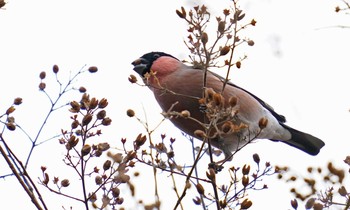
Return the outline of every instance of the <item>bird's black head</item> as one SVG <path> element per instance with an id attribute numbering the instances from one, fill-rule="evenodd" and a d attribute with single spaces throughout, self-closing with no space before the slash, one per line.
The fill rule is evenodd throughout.
<path id="1" fill-rule="evenodd" d="M 152 64 L 156 60 L 160 57 L 165 56 L 174 57 L 172 58 L 178 59 L 171 55 L 163 52 L 151 52 L 145 54 L 138 59 L 131 63 L 134 67 L 133 70 L 137 72 L 139 75 L 143 77 L 145 74 L 150 72 Z"/>

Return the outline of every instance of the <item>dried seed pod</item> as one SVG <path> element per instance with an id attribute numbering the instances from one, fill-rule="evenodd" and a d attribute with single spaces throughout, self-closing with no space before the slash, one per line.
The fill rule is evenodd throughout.
<path id="1" fill-rule="evenodd" d="M 251 207 L 252 205 L 252 201 L 251 201 L 247 199 L 245 199 L 241 204 L 241 209 L 247 209 Z"/>
<path id="2" fill-rule="evenodd" d="M 22 102 L 22 98 L 18 97 L 14 99 L 14 105 L 20 105 Z"/>
<path id="3" fill-rule="evenodd" d="M 205 138 L 206 137 L 206 133 L 202 130 L 195 130 L 194 133 L 195 136 L 201 139 Z"/>
<path id="4" fill-rule="evenodd" d="M 98 68 L 96 66 L 92 66 L 88 68 L 88 70 L 90 73 L 94 73 L 98 71 Z"/>
<path id="5" fill-rule="evenodd" d="M 260 158 L 258 154 L 256 153 L 254 154 L 253 155 L 253 159 L 255 163 L 259 164 L 260 162 Z"/>
<path id="6" fill-rule="evenodd" d="M 196 185 L 197 192 L 201 195 L 203 195 L 205 191 L 203 186 L 199 183 Z"/>
<path id="7" fill-rule="evenodd" d="M 136 83 L 137 81 L 137 79 L 135 75 L 131 74 L 128 79 L 130 83 Z"/>
<path id="8" fill-rule="evenodd" d="M 203 32 L 201 38 L 201 42 L 205 45 L 208 41 L 208 34 L 205 32 Z"/>
<path id="9" fill-rule="evenodd" d="M 102 109 L 108 106 L 108 102 L 107 99 L 103 98 L 102 98 L 98 104 L 98 107 Z"/>
<path id="10" fill-rule="evenodd" d="M 53 65 L 53 71 L 56 75 L 58 73 L 59 69 L 58 65 L 54 64 L 56 65 Z"/>
<path id="11" fill-rule="evenodd" d="M 92 120 L 93 116 L 91 114 L 87 114 L 83 117 L 82 122 L 82 126 L 85 126 L 89 124 Z"/>
<path id="12" fill-rule="evenodd" d="M 259 128 L 262 129 L 266 128 L 266 127 L 268 123 L 268 119 L 267 119 L 264 117 L 260 119 L 259 122 Z"/>
<path id="13" fill-rule="evenodd" d="M 101 185 L 103 181 L 101 176 L 97 176 L 96 175 L 95 180 L 96 185 Z"/>
<path id="14" fill-rule="evenodd" d="M 84 156 L 85 156 L 89 154 L 91 150 L 91 146 L 87 144 L 86 144 L 82 147 L 81 151 L 81 155 Z"/>
<path id="15" fill-rule="evenodd" d="M 10 131 L 14 131 L 16 129 L 16 125 L 15 124 L 11 122 L 12 123 L 6 123 L 7 130 L 8 128 Z"/>
<path id="16" fill-rule="evenodd" d="M 247 187 L 249 183 L 249 177 L 247 176 L 243 176 L 242 179 L 242 185 L 245 187 Z"/>
<path id="17" fill-rule="evenodd" d="M 188 110 L 185 110 L 181 111 L 181 116 L 186 119 L 189 117 L 190 117 L 190 112 Z"/>
<path id="18" fill-rule="evenodd" d="M 43 82 L 42 81 L 39 85 L 39 89 L 42 90 L 44 90 L 46 88 L 46 84 Z"/>
<path id="19" fill-rule="evenodd" d="M 98 117 L 96 118 L 100 120 L 105 118 L 106 115 L 106 111 L 105 110 L 101 110 L 97 113 L 96 117 Z"/>
<path id="20" fill-rule="evenodd" d="M 134 110 L 130 109 L 128 109 L 127 112 L 127 116 L 132 117 L 136 116 L 135 115 L 135 114 Z"/>
<path id="21" fill-rule="evenodd" d="M 103 169 L 106 171 L 106 170 L 110 169 L 112 162 L 110 160 L 106 160 L 103 165 Z"/>
<path id="22" fill-rule="evenodd" d="M 61 182 L 61 186 L 63 187 L 67 187 L 71 184 L 70 183 L 68 179 L 63 179 Z"/>
<path id="23" fill-rule="evenodd" d="M 85 87 L 82 86 L 78 89 L 80 93 L 85 93 L 87 91 Z"/>
<path id="24" fill-rule="evenodd" d="M 229 54 L 230 48 L 231 50 L 230 46 L 225 46 L 221 48 L 220 52 L 220 56 L 223 56 L 227 54 L 228 52 Z"/>
<path id="25" fill-rule="evenodd" d="M 218 22 L 218 27 L 217 31 L 220 33 L 224 33 L 225 29 L 225 23 L 226 25 L 225 21 L 222 21 Z"/>
<path id="26" fill-rule="evenodd" d="M 250 171 L 250 165 L 247 165 L 245 164 L 242 169 L 243 176 L 244 175 L 248 175 Z"/>
<path id="27" fill-rule="evenodd" d="M 107 126 L 111 124 L 112 120 L 108 117 L 104 118 L 102 121 L 102 125 Z"/>
<path id="28" fill-rule="evenodd" d="M 47 72 L 43 71 L 42 72 L 41 71 L 39 75 L 40 79 L 45 79 L 46 75 L 46 73 Z"/>

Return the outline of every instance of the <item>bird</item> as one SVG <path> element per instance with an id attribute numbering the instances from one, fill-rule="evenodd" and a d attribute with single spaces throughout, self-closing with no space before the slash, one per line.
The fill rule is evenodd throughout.
<path id="1" fill-rule="evenodd" d="M 232 160 L 233 154 L 252 140 L 257 139 L 268 139 L 273 141 L 282 142 L 288 145 L 296 148 L 310 155 L 316 156 L 325 144 L 321 139 L 309 134 L 295 129 L 287 125 L 285 117 L 275 112 L 273 108 L 258 97 L 211 71 L 193 67 L 185 64 L 181 61 L 168 53 L 154 51 L 145 54 L 131 63 L 134 67 L 133 70 L 139 74 L 145 84 L 154 94 L 154 96 L 164 113 L 173 113 L 169 118 L 172 123 L 183 132 L 191 136 L 201 140 L 208 138 L 211 145 L 221 150 L 225 156 L 225 160 Z"/>

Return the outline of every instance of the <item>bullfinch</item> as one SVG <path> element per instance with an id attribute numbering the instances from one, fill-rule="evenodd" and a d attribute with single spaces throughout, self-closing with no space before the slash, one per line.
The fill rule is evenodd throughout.
<path id="1" fill-rule="evenodd" d="M 188 66 L 173 56 L 163 52 L 150 52 L 142 56 L 138 59 L 132 62 L 133 68 L 143 79 L 144 83 L 149 87 L 154 94 L 156 100 L 164 112 L 174 111 L 180 113 L 188 113 L 183 116 L 173 116 L 169 118 L 174 125 L 186 134 L 196 137 L 195 133 L 199 131 L 204 131 L 206 127 L 210 129 L 208 137 L 212 145 L 223 151 L 227 160 L 232 160 L 232 154 L 253 139 L 267 139 L 282 142 L 299 149 L 311 155 L 317 155 L 322 147 L 326 144 L 318 138 L 290 127 L 285 124 L 286 120 L 284 116 L 280 115 L 274 111 L 272 107 L 251 93 L 228 81 L 223 87 L 225 79 L 210 71 L 206 71 Z M 230 117 L 224 116 L 220 119 L 216 119 L 215 123 L 210 122 L 210 114 L 203 105 L 203 99 L 207 94 L 216 95 L 220 92 L 219 105 L 221 99 L 225 102 L 221 109 L 226 110 L 230 110 Z M 236 125 L 236 129 L 225 128 L 225 125 Z M 234 107 L 229 109 L 231 99 Z"/>

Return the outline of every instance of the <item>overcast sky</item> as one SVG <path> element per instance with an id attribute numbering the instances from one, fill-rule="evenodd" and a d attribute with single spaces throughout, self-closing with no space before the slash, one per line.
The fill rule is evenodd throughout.
<path id="1" fill-rule="evenodd" d="M 149 90 L 129 83 L 127 78 L 132 72 L 131 62 L 148 51 L 164 51 L 182 59 L 187 58 L 188 52 L 183 42 L 186 36 L 186 26 L 174 12 L 182 6 L 188 8 L 194 5 L 192 1 L 165 1 L 159 0 L 118 2 L 110 0 L 97 1 L 37 0 L 8 0 L 4 10 L 0 10 L 0 87 L 2 91 L 0 95 L 0 106 L 3 111 L 12 103 L 12 99 L 19 96 L 23 98 L 24 104 L 18 108 L 19 119 L 30 131 L 42 114 L 39 108 L 46 99 L 38 90 L 40 70 L 50 72 L 53 64 L 59 65 L 62 72 L 76 71 L 85 65 L 97 65 L 100 71 L 95 75 L 84 76 L 78 83 L 86 86 L 90 94 L 99 98 L 105 97 L 110 101 L 109 113 L 113 121 L 114 130 L 106 131 L 108 138 L 119 140 L 123 137 L 134 137 L 135 133 L 144 132 L 141 126 L 135 121 L 125 116 L 125 109 L 132 108 L 142 115 L 144 108 L 152 126 L 156 125 L 161 112 Z M 263 160 L 282 165 L 289 165 L 301 171 L 309 165 L 325 165 L 327 161 L 334 160 L 342 167 L 342 160 L 349 154 L 350 98 L 349 68 L 350 30 L 333 27 L 339 25 L 350 25 L 349 16 L 335 13 L 334 8 L 342 1 L 326 0 L 291 1 L 281 0 L 250 0 L 239 2 L 246 13 L 247 20 L 254 18 L 257 22 L 257 26 L 246 31 L 248 37 L 255 41 L 254 47 L 246 48 L 239 53 L 248 55 L 248 59 L 244 61 L 241 69 L 232 73 L 231 78 L 233 82 L 255 94 L 274 107 L 277 112 L 287 117 L 288 125 L 312 134 L 324 140 L 326 145 L 318 156 L 312 157 L 283 144 L 261 141 L 248 147 L 233 160 L 239 165 L 257 151 Z M 267 191 L 258 193 L 253 209 L 266 209 L 271 198 L 281 194 L 278 184 Z M 23 202 L 8 202 L 14 194 L 0 197 L 1 206 L 6 209 L 23 209 L 24 202 L 27 210 L 31 208 L 29 199 L 25 198 Z M 221 14 L 222 6 L 229 1 L 220 0 L 213 3 L 208 2 L 209 10 L 216 14 Z M 162 128 L 181 140 L 181 133 L 169 123 L 165 123 L 158 133 L 162 133 Z M 38 167 L 43 164 L 41 152 L 48 152 L 39 148 L 33 156 L 33 167 Z M 291 197 L 286 190 L 285 199 L 280 199 L 276 209 L 288 209 Z M 9 179 L 0 181 L 0 189 L 8 188 L 10 184 L 21 189 Z M 45 137 L 55 134 L 61 128 L 53 127 Z M 46 145 L 55 147 L 56 142 Z M 53 151 L 59 155 L 60 151 Z"/>

